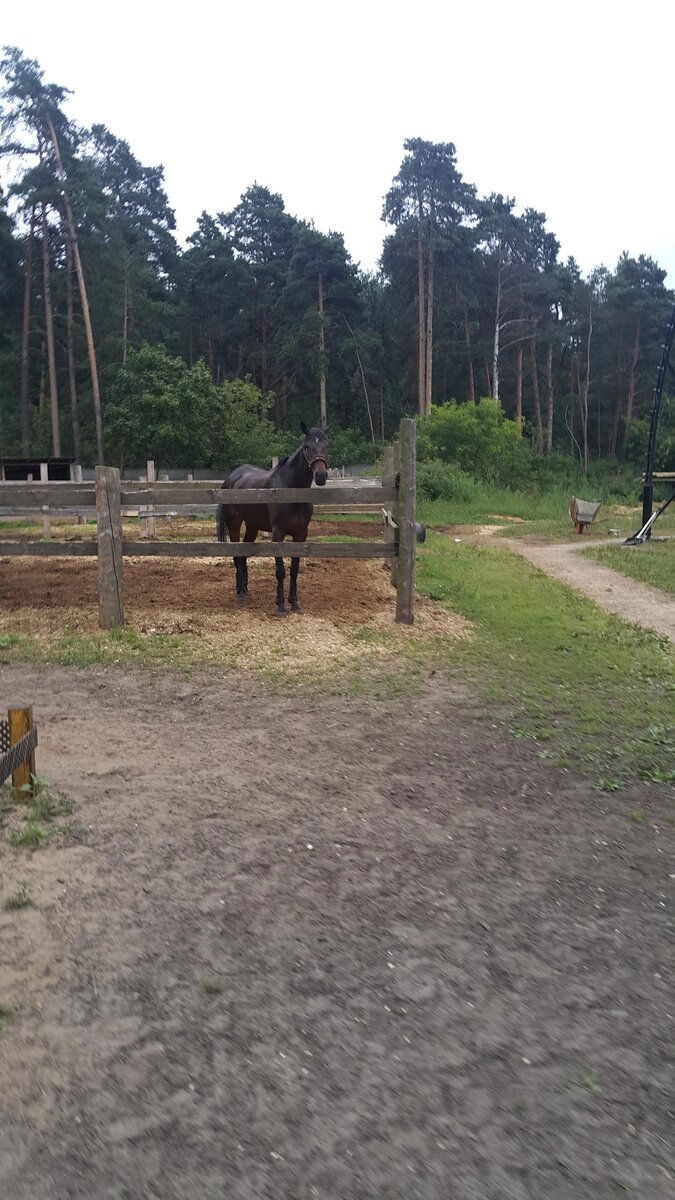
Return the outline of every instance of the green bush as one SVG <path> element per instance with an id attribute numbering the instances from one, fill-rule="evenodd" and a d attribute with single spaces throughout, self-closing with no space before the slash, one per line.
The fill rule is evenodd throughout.
<path id="1" fill-rule="evenodd" d="M 454 400 L 432 408 L 429 417 L 418 419 L 418 454 L 421 462 L 437 459 L 457 465 L 466 473 L 491 482 L 506 482 L 504 476 L 520 474 L 521 466 L 525 464 L 523 451 L 528 452 L 522 441 L 521 426 L 506 418 L 498 402 L 484 397 L 476 404 L 457 404 Z"/>
<path id="2" fill-rule="evenodd" d="M 436 459 L 430 462 L 419 463 L 417 474 L 417 490 L 420 497 L 427 500 L 442 500 L 469 503 L 475 500 L 481 486 L 457 466 Z"/>

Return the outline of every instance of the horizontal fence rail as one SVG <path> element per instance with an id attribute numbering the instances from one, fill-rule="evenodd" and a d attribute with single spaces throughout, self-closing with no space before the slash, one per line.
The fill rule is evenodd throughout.
<path id="1" fill-rule="evenodd" d="M 270 489 L 222 489 L 209 484 L 160 482 L 151 484 L 124 483 L 120 488 L 120 502 L 123 508 L 158 504 L 166 506 L 234 504 L 238 507 L 251 504 L 311 503 L 325 507 L 337 507 L 345 505 L 396 503 L 399 491 L 393 486 L 369 485 L 357 487 L 326 487 Z M 32 508 L 96 508 L 96 489 L 90 484 L 53 483 L 41 484 L 6 482 L 0 484 L 0 516 L 5 508 L 13 507 Z"/>
<path id="2" fill-rule="evenodd" d="M 211 542 L 162 542 L 122 540 L 122 550 L 124 557 L 225 557 L 348 558 L 387 558 L 396 556 L 396 548 L 393 544 L 365 541 L 341 543 L 315 541 L 304 543 L 262 541 L 253 543 Z M 40 557 L 98 557 L 98 545 L 96 541 L 53 541 L 28 541 L 0 542 L 0 557 L 20 557 L 33 555 Z"/>

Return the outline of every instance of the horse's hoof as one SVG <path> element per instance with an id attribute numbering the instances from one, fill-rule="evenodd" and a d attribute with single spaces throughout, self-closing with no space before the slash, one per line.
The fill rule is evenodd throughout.
<path id="1" fill-rule="evenodd" d="M 291 613 L 298 614 L 302 612 L 300 605 L 296 602 L 297 603 L 291 603 L 290 608 Z"/>
<path id="2" fill-rule="evenodd" d="M 285 617 L 287 614 L 285 607 L 277 607 L 275 611 L 275 617 Z"/>
<path id="3" fill-rule="evenodd" d="M 248 596 L 248 592 L 242 592 L 237 594 L 236 598 L 239 603 L 243 603 L 247 601 L 249 597 Z"/>

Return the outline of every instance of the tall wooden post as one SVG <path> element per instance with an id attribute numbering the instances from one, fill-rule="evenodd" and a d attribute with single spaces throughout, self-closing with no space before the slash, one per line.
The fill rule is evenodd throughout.
<path id="1" fill-rule="evenodd" d="M 51 534 L 50 527 L 49 510 L 49 506 L 43 504 L 42 509 L 43 533 L 43 537 L 48 540 Z M 40 479 L 41 483 L 48 483 L 48 463 L 40 463 Z"/>
<path id="2" fill-rule="evenodd" d="M 96 493 L 98 557 L 99 609 L 99 626 L 106 630 L 124 624 L 123 572 L 120 472 L 117 468 L 96 466 Z"/>
<path id="3" fill-rule="evenodd" d="M 83 481 L 82 465 L 78 463 L 70 463 L 70 478 L 71 482 L 81 484 Z M 78 515 L 76 519 L 78 525 L 85 525 L 85 517 L 82 515 Z"/>
<path id="4" fill-rule="evenodd" d="M 383 465 L 382 486 L 392 488 L 395 484 L 395 462 L 394 445 L 385 447 L 383 454 Z M 385 519 L 383 534 L 385 542 L 394 544 L 397 540 L 397 532 L 395 528 L 389 521 Z M 393 557 L 385 562 L 385 568 L 390 574 L 392 584 L 395 588 L 397 581 L 397 559 Z"/>
<path id="5" fill-rule="evenodd" d="M 156 519 L 153 515 L 148 517 L 145 523 L 146 527 L 146 536 L 153 538 L 156 536 Z M 154 483 L 156 478 L 155 471 L 155 464 L 154 460 L 147 460 L 147 483 Z M 154 513 L 154 506 L 148 506 L 147 513 Z"/>
<path id="6" fill-rule="evenodd" d="M 400 464 L 399 501 L 397 506 L 396 519 L 398 527 L 398 560 L 397 583 L 396 623 L 412 624 L 414 619 L 413 607 L 414 603 L 416 547 L 415 508 L 416 482 L 416 421 L 410 418 L 401 420 L 400 429 Z"/>
<path id="7" fill-rule="evenodd" d="M 33 706 L 11 707 L 8 714 L 10 748 L 22 739 L 33 727 Z M 18 765 L 12 773 L 12 784 L 15 789 L 19 789 L 25 786 L 32 786 L 32 779 L 36 774 L 35 753 L 33 749 L 22 764 Z"/>

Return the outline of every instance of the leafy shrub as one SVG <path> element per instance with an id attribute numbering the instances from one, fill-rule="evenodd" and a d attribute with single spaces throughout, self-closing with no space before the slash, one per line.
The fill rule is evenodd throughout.
<path id="1" fill-rule="evenodd" d="M 430 462 L 420 463 L 417 472 L 417 488 L 419 497 L 432 501 L 437 500 L 472 502 L 480 491 L 480 485 L 454 464 L 444 463 L 436 459 Z"/>
<path id="2" fill-rule="evenodd" d="M 523 450 L 520 426 L 506 418 L 498 402 L 484 397 L 476 404 L 457 404 L 454 400 L 432 408 L 429 417 L 419 419 L 418 432 L 418 454 L 421 462 L 436 459 L 457 464 L 466 473 L 490 482 L 500 482 L 504 474 L 513 474 Z"/>

